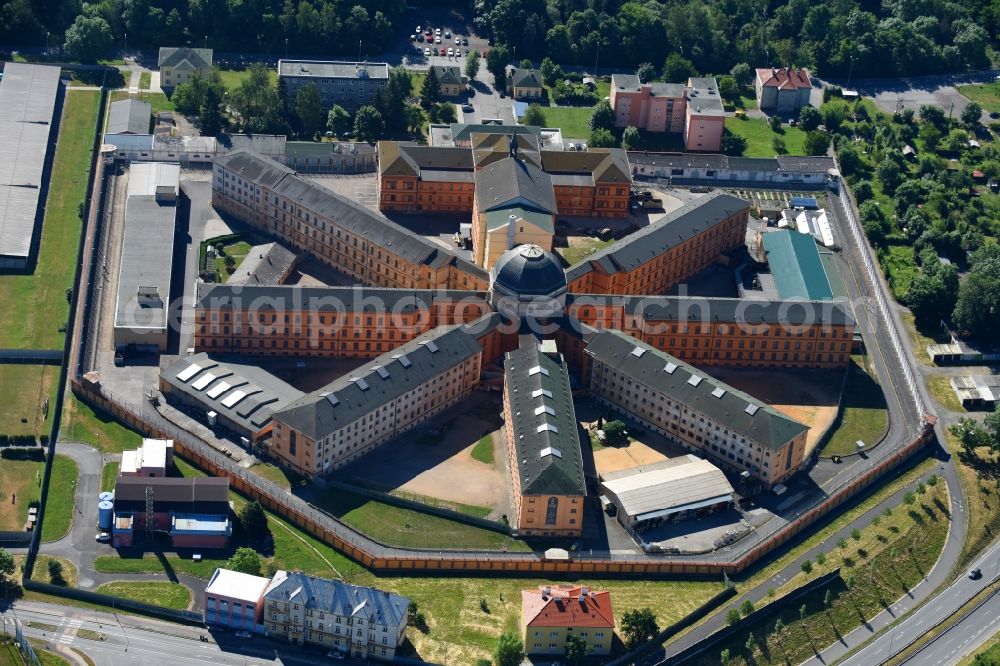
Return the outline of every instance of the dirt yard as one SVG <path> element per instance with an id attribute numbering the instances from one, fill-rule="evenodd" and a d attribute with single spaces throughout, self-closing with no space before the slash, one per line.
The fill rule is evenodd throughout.
<path id="1" fill-rule="evenodd" d="M 626 447 L 607 447 L 594 452 L 595 467 L 599 475 L 643 465 L 667 460 L 668 456 L 641 442 L 633 441 Z"/>
<path id="2" fill-rule="evenodd" d="M 344 469 L 342 476 L 345 480 L 361 478 L 384 488 L 468 505 L 491 508 L 491 514 L 507 513 L 508 495 L 503 446 L 497 433 L 501 424 L 499 395 L 476 392 L 468 400 L 401 438 L 383 445 L 376 455 L 370 455 Z M 471 453 L 477 442 L 487 433 L 493 433 L 494 465 L 489 465 L 473 458 Z M 440 436 L 429 434 L 440 428 Z"/>
<path id="3" fill-rule="evenodd" d="M 809 426 L 805 456 L 811 455 L 823 434 L 835 421 L 838 411 L 843 372 L 836 370 L 765 370 L 709 368 L 709 372 L 715 377 L 769 404 L 782 413 Z"/>

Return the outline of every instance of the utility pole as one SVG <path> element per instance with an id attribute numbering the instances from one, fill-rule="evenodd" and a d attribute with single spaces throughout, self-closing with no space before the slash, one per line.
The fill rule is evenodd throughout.
<path id="1" fill-rule="evenodd" d="M 288 39 L 286 36 L 285 41 L 285 58 L 287 61 L 288 57 Z"/>
<path id="2" fill-rule="evenodd" d="M 849 75 L 847 81 L 847 86 L 846 84 L 847 89 L 850 89 L 850 83 L 853 71 L 853 65 L 855 60 L 855 56 L 853 54 L 850 59 Z"/>
<path id="3" fill-rule="evenodd" d="M 596 83 L 597 77 L 598 63 L 599 59 L 600 43 L 600 39 L 597 43 L 595 58 L 594 77 Z"/>

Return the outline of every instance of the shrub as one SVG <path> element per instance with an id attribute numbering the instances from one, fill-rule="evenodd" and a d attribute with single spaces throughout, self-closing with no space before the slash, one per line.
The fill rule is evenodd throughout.
<path id="1" fill-rule="evenodd" d="M 45 460 L 45 450 L 41 448 L 6 448 L 0 451 L 0 455 L 3 459 L 18 460 L 27 460 L 40 462 Z"/>

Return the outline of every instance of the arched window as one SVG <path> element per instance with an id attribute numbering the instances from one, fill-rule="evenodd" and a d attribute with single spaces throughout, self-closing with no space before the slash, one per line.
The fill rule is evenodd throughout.
<path id="1" fill-rule="evenodd" d="M 556 523 L 556 519 L 558 507 L 558 499 L 555 497 L 550 497 L 547 502 L 546 519 L 546 525 L 553 525 Z"/>

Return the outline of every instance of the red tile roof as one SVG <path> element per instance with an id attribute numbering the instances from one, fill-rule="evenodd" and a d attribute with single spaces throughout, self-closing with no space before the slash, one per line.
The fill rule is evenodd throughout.
<path id="1" fill-rule="evenodd" d="M 811 88 L 811 81 L 809 75 L 808 70 L 804 69 L 786 68 L 758 68 L 757 75 L 761 80 L 763 86 L 774 87 L 781 89 L 802 88 Z"/>
<path id="2" fill-rule="evenodd" d="M 527 627 L 537 627 L 614 628 L 614 621 L 610 593 L 606 591 L 591 591 L 584 587 L 568 585 L 541 586 L 536 590 L 522 590 L 522 611 Z"/>

